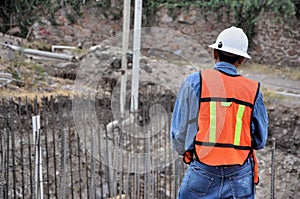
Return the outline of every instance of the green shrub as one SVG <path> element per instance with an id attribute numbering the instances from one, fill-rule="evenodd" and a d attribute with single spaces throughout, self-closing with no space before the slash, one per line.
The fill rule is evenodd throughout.
<path id="1" fill-rule="evenodd" d="M 300 0 L 219 0 L 143 0 L 143 18 L 145 26 L 151 25 L 151 19 L 156 13 L 158 6 L 165 6 L 169 9 L 171 16 L 175 16 L 179 8 L 184 8 L 188 9 L 191 6 L 198 7 L 210 11 L 222 14 L 227 13 L 233 13 L 234 15 L 236 26 L 242 27 L 250 38 L 254 35 L 254 27 L 258 16 L 264 11 L 268 11 L 281 18 L 287 18 L 293 16 L 300 17 Z M 54 15 L 57 10 L 64 7 L 67 11 L 66 16 L 72 24 L 76 22 L 76 16 L 81 16 L 82 0 L 2 0 L 0 2 L 0 18 L 2 18 L 2 25 L 0 25 L 0 32 L 6 32 L 14 24 L 18 24 L 21 30 L 21 36 L 26 37 L 28 29 L 36 19 L 38 14 L 43 14 L 48 17 L 53 25 L 57 25 Z M 111 8 L 111 0 L 106 0 L 92 1 L 90 0 L 91 4 L 101 8 L 103 12 Z M 134 9 L 134 0 L 132 0 L 132 6 Z"/>
<path id="2" fill-rule="evenodd" d="M 37 18 L 38 16 L 42 14 L 48 17 L 52 24 L 57 25 L 57 24 L 54 18 L 54 15 L 57 10 L 64 7 L 69 11 L 66 14 L 71 23 L 75 23 L 75 15 L 81 16 L 81 8 L 82 0 L 63 0 L 65 1 L 57 0 L 0 0 L 0 18 L 3 22 L 0 26 L 0 31 L 5 32 L 15 25 L 19 25 L 21 32 L 21 37 L 26 37 L 28 32 L 28 27 L 30 27 Z"/>
<path id="3" fill-rule="evenodd" d="M 236 26 L 243 28 L 248 36 L 252 38 L 254 34 L 255 23 L 261 13 L 267 11 L 272 13 L 280 19 L 288 18 L 294 16 L 300 17 L 298 13 L 300 8 L 300 1 L 298 0 L 237 0 L 155 0 L 144 0 L 143 3 L 145 19 L 151 17 L 155 12 L 158 7 L 162 5 L 168 8 L 173 16 L 172 12 L 176 12 L 176 9 L 183 8 L 188 8 L 191 6 L 200 8 L 205 10 L 214 12 L 220 15 L 225 13 L 229 15 L 229 13 L 233 13 L 234 15 Z M 150 19 L 146 24 L 152 20 Z"/>

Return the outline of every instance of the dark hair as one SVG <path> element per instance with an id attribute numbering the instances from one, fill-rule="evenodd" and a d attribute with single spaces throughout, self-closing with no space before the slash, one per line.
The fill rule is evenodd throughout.
<path id="1" fill-rule="evenodd" d="M 216 52 L 218 52 L 219 60 L 222 61 L 227 62 L 231 64 L 233 64 L 239 59 L 243 57 L 241 56 L 230 53 L 219 50 Z"/>

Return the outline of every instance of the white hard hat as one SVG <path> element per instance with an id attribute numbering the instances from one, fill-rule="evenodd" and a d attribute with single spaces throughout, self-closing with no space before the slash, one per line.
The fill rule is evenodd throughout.
<path id="1" fill-rule="evenodd" d="M 246 35 L 241 28 L 238 28 L 233 26 L 224 30 L 219 34 L 215 43 L 209 46 L 209 47 L 223 51 L 237 55 L 239 55 L 243 57 L 251 59 L 247 52 L 248 48 L 248 39 Z"/>

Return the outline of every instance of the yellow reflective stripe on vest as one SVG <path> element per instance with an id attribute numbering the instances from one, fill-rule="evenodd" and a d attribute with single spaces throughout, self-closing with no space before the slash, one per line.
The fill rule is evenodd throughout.
<path id="1" fill-rule="evenodd" d="M 222 106 L 226 107 L 231 106 L 232 102 L 221 102 L 221 106 Z"/>
<path id="2" fill-rule="evenodd" d="M 216 102 L 210 102 L 210 134 L 209 141 L 215 143 L 216 141 L 216 113 L 217 115 L 216 110 Z"/>
<path id="3" fill-rule="evenodd" d="M 210 131 L 209 142 L 215 143 L 216 141 L 216 123 L 217 117 L 216 119 L 217 114 L 216 107 L 216 102 L 210 102 Z M 245 105 L 239 105 L 236 117 L 235 135 L 234 140 L 234 145 L 240 145 L 240 140 L 242 129 L 242 120 L 245 108 Z"/>
<path id="4" fill-rule="evenodd" d="M 234 141 L 234 145 L 240 145 L 240 140 L 242 128 L 242 120 L 245 108 L 245 105 L 239 105 L 238 107 L 238 111 L 236 117 L 235 135 Z"/>

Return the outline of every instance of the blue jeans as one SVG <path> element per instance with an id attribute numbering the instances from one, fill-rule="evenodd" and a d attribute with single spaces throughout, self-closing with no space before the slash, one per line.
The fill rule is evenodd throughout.
<path id="1" fill-rule="evenodd" d="M 253 179 L 252 160 L 248 158 L 248 160 L 241 166 L 227 166 L 229 167 L 220 166 L 218 167 L 208 166 L 197 161 L 193 161 L 190 165 L 183 179 L 178 195 L 178 199 L 244 199 L 254 199 L 255 195 L 255 187 L 253 183 Z"/>

